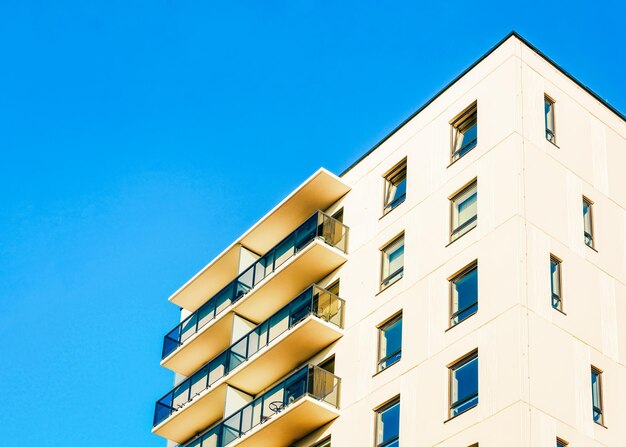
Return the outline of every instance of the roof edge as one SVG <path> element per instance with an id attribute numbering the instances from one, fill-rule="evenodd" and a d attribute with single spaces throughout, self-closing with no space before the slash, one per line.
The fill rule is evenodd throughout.
<path id="1" fill-rule="evenodd" d="M 432 103 L 481 62 L 489 56 L 510 38 L 515 37 L 540 56 L 555 68 L 567 77 L 624 121 L 626 123 L 626 116 L 588 87 L 581 82 L 517 32 L 514 30 L 509 33 L 492 47 L 477 60 L 464 70 L 419 108 L 403 121 L 365 153 L 361 156 L 339 175 L 341 178 L 389 139 L 406 124 Z"/>

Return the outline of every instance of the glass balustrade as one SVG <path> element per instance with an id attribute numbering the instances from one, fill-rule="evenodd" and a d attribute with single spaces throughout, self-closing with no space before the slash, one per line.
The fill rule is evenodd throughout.
<path id="1" fill-rule="evenodd" d="M 209 388 L 217 381 L 269 344 L 279 336 L 288 331 L 309 316 L 312 315 L 342 328 L 344 312 L 344 301 L 332 293 L 314 284 L 284 307 L 233 344 L 227 349 L 197 371 L 167 394 L 156 403 L 154 422 L 155 426 L 167 419 L 171 414 L 181 409 L 203 391 Z"/>
<path id="2" fill-rule="evenodd" d="M 245 435 L 258 425 L 267 422 L 280 413 L 288 410 L 290 406 L 305 396 L 309 396 L 317 400 L 325 402 L 335 407 L 339 406 L 340 379 L 331 373 L 321 368 L 308 364 L 287 378 L 283 381 L 216 425 L 194 439 L 177 447 L 224 447 Z"/>
<path id="3" fill-rule="evenodd" d="M 293 257 L 315 240 L 320 240 L 344 252 L 347 252 L 348 228 L 340 222 L 318 210 L 293 232 L 262 257 L 249 267 L 230 283 L 184 320 L 165 336 L 162 353 L 163 359 L 175 351 L 189 338 L 245 295 L 287 261 Z"/>

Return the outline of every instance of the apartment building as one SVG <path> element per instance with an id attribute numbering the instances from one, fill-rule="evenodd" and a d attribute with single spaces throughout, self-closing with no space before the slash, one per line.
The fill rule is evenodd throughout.
<path id="1" fill-rule="evenodd" d="M 161 365 L 175 372 L 175 386 L 156 402 L 153 432 L 182 447 L 353 447 L 626 446 L 626 430 L 626 324 L 626 119 L 517 34 L 510 34 L 339 177 L 321 168 L 169 298 L 182 309 L 181 323 L 165 336 Z"/>

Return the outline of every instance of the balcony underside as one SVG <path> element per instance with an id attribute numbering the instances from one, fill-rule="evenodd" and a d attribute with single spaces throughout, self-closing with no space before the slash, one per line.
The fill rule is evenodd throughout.
<path id="1" fill-rule="evenodd" d="M 211 322 L 205 327 L 185 341 L 182 346 L 167 357 L 161 361 L 161 365 L 169 369 L 185 376 L 189 376 L 207 362 L 229 347 L 231 343 L 234 315 L 231 311 L 226 313 L 218 319 Z"/>
<path id="2" fill-rule="evenodd" d="M 321 350 L 340 338 L 343 334 L 341 329 L 316 317 L 310 316 L 272 341 L 268 347 L 261 350 L 236 368 L 210 388 L 203 391 L 164 422 L 155 428 L 154 433 L 177 442 L 188 439 L 194 434 L 207 428 L 223 416 L 221 412 L 225 404 L 225 383 L 251 395 L 256 395 L 268 386 L 286 375 Z"/>
<path id="3" fill-rule="evenodd" d="M 219 420 L 224 417 L 224 408 L 227 386 L 225 382 L 204 391 L 193 400 L 187 403 L 180 409 L 162 423 L 153 428 L 153 433 L 178 443 L 182 443 L 196 434 L 204 430 Z"/>
<path id="4" fill-rule="evenodd" d="M 267 319 L 275 312 L 284 306 L 306 287 L 327 275 L 342 265 L 347 260 L 347 255 L 319 240 L 316 240 L 270 275 L 231 307 L 184 342 L 182 346 L 161 362 L 162 366 L 184 375 L 188 376 L 230 345 L 232 336 L 232 328 L 233 312 L 257 324 Z"/>
<path id="5" fill-rule="evenodd" d="M 342 265 L 347 259 L 347 255 L 339 250 L 326 244 L 319 240 L 315 240 L 295 257 L 288 261 L 278 270 L 263 281 L 252 291 L 233 306 L 233 311 L 251 321 L 259 323 L 268 318 L 275 312 L 284 306 L 299 293 L 311 284 L 321 279 Z"/>
<path id="6" fill-rule="evenodd" d="M 335 202 L 348 192 L 350 188 L 343 180 L 324 169 L 320 169 L 289 196 L 265 216 L 233 244 L 204 268 L 170 297 L 169 301 L 192 312 L 204 303 L 207 298 L 220 291 L 237 273 L 239 254 L 239 244 L 258 254 L 264 254 L 296 228 L 315 211 L 319 209 L 323 210 Z"/>
<path id="7" fill-rule="evenodd" d="M 339 410 L 325 403 L 306 396 L 301 400 L 289 406 L 284 410 L 253 429 L 241 438 L 229 444 L 228 447 L 287 447 L 300 438 L 332 421 L 339 416 Z"/>
<path id="8" fill-rule="evenodd" d="M 249 394 L 256 395 L 269 385 L 275 382 L 299 366 L 305 361 L 338 339 L 343 335 L 342 330 L 315 317 L 308 317 L 291 330 L 281 335 L 266 348 L 262 350 L 231 372 L 227 380 L 228 384 Z"/>

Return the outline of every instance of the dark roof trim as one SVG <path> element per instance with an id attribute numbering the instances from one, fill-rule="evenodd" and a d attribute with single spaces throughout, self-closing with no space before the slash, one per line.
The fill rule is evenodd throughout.
<path id="1" fill-rule="evenodd" d="M 560 66 L 554 61 L 515 31 L 512 31 L 501 40 L 476 61 L 455 78 L 423 105 L 395 128 L 386 136 L 339 175 L 342 177 L 392 136 L 406 124 L 434 101 L 457 82 L 510 38 L 514 36 L 558 70 L 614 113 L 626 123 L 626 116 L 619 111 L 593 91 Z"/>

